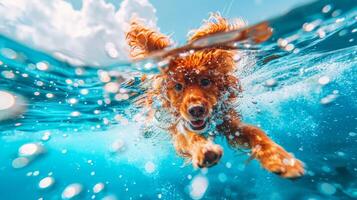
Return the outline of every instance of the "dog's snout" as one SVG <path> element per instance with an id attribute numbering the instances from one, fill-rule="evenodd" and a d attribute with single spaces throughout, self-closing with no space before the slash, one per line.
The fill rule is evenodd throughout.
<path id="1" fill-rule="evenodd" d="M 194 105 L 196 106 L 191 106 L 188 110 L 189 114 L 193 117 L 197 118 L 202 117 L 205 113 L 205 107 L 201 105 Z"/>

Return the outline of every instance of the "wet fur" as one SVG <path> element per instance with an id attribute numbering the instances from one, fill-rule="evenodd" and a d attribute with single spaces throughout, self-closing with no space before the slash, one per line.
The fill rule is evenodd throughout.
<path id="1" fill-rule="evenodd" d="M 160 74 L 145 80 L 152 82 L 140 104 L 149 109 L 149 118 L 153 116 L 155 112 L 153 105 L 155 99 L 162 103 L 162 109 L 167 109 L 176 120 L 169 128 L 174 146 L 178 154 L 191 160 L 195 167 L 209 167 L 218 163 L 223 153 L 222 148 L 198 132 L 181 125 L 179 121 L 189 121 L 193 119 L 188 112 L 189 106 L 199 104 L 205 107 L 205 116 L 212 118 L 215 112 L 215 119 L 220 119 L 221 123 L 216 125 L 215 129 L 226 138 L 232 148 L 251 148 L 251 157 L 259 160 L 263 168 L 287 178 L 295 178 L 304 174 L 303 163 L 290 154 L 272 140 L 258 127 L 241 122 L 239 114 L 235 111 L 233 104 L 241 90 L 238 79 L 235 75 L 236 65 L 233 58 L 238 52 L 216 48 L 198 51 L 186 53 L 188 55 L 171 57 L 167 69 Z M 137 21 L 133 21 L 126 36 L 130 49 L 130 55 L 135 59 L 144 57 L 155 51 L 168 47 L 171 43 L 169 38 L 155 30 L 146 27 Z M 214 13 L 200 28 L 191 32 L 188 43 L 209 35 L 241 28 L 244 24 L 242 20 L 237 20 L 233 23 Z M 207 88 L 200 85 L 202 78 L 210 80 L 210 84 Z M 182 91 L 177 91 L 174 86 L 178 83 L 183 85 Z"/>

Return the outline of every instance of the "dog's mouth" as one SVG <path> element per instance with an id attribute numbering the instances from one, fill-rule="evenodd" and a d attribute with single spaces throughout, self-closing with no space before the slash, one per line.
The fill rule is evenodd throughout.
<path id="1" fill-rule="evenodd" d="M 207 120 L 200 119 L 198 120 L 192 120 L 188 122 L 189 127 L 193 130 L 198 131 L 200 131 L 206 128 L 207 122 Z"/>

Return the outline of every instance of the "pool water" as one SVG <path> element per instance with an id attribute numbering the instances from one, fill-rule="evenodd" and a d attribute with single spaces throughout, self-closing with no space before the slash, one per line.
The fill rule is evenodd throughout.
<path id="1" fill-rule="evenodd" d="M 0 199 L 208 199 L 357 199 L 357 84 L 356 80 L 357 50 L 357 3 L 353 0 L 339 1 L 320 1 L 294 9 L 285 15 L 269 20 L 274 32 L 272 38 L 260 46 L 258 50 L 241 50 L 247 57 L 237 63 L 243 68 L 239 74 L 244 90 L 237 107 L 245 121 L 262 127 L 275 141 L 283 146 L 306 164 L 307 174 L 298 180 L 285 180 L 262 169 L 257 161 L 246 162 L 249 157 L 246 153 L 230 149 L 223 138 L 216 137 L 215 141 L 224 147 L 224 155 L 219 164 L 211 168 L 197 170 L 175 154 L 167 134 L 155 125 L 147 130 L 141 127 L 143 119 L 133 101 L 142 93 L 140 77 L 143 73 L 156 73 L 157 70 L 141 70 L 132 63 L 120 63 L 107 68 L 78 67 L 59 61 L 48 55 L 0 35 Z M 144 65 L 156 66 L 155 62 Z"/>

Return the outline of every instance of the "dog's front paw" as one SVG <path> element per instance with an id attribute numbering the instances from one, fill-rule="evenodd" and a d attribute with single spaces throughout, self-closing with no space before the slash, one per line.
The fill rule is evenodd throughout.
<path id="1" fill-rule="evenodd" d="M 297 178 L 305 174 L 304 168 L 304 164 L 301 161 L 297 159 L 292 155 L 287 152 L 281 147 L 275 144 L 270 144 L 272 145 L 268 145 L 263 148 L 255 147 L 253 150 L 253 155 L 259 159 L 261 163 L 264 168 L 285 178 Z"/>
<path id="2" fill-rule="evenodd" d="M 197 150 L 193 153 L 192 160 L 193 166 L 201 168 L 210 167 L 218 163 L 223 153 L 223 152 L 222 148 L 218 145 L 210 143 L 208 143 L 197 148 Z"/>

